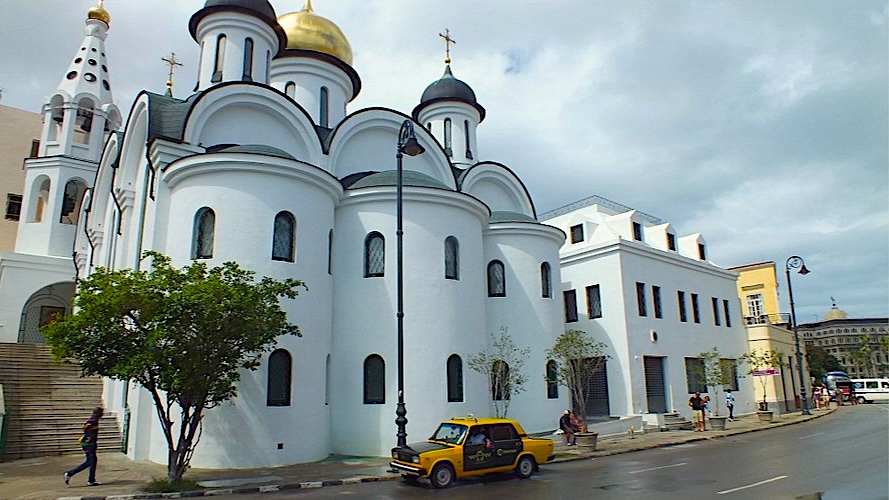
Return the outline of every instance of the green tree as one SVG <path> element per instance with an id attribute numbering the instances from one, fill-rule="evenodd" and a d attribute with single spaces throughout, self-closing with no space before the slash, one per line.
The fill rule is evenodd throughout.
<path id="1" fill-rule="evenodd" d="M 506 417 L 512 396 L 524 392 L 527 378 L 522 369 L 530 353 L 530 348 L 525 347 L 519 348 L 511 338 L 506 327 L 501 327 L 499 334 L 492 334 L 490 345 L 483 351 L 469 357 L 468 364 L 471 369 L 486 376 L 488 383 L 489 394 L 493 404 L 496 417 Z"/>
<path id="2" fill-rule="evenodd" d="M 784 355 L 780 351 L 760 349 L 754 349 L 749 352 L 742 355 L 740 360 L 748 365 L 747 374 L 755 376 L 760 382 L 762 388 L 763 400 L 759 405 L 761 410 L 767 410 L 766 391 L 768 379 L 768 375 L 763 375 L 760 373 L 770 368 L 781 368 L 785 365 L 783 361 Z"/>
<path id="3" fill-rule="evenodd" d="M 874 349 L 871 345 L 872 339 L 870 335 L 866 334 L 860 336 L 858 340 L 858 345 L 856 350 L 852 351 L 850 356 L 854 366 L 862 368 L 862 372 L 866 378 L 866 376 L 875 375 L 873 356 Z"/>
<path id="4" fill-rule="evenodd" d="M 702 362 L 699 368 L 698 376 L 700 381 L 710 389 L 714 390 L 715 401 L 713 401 L 714 415 L 719 417 L 719 403 L 723 386 L 730 384 L 733 380 L 732 375 L 732 366 L 723 359 L 718 349 L 714 346 L 711 350 L 705 351 L 698 354 Z"/>
<path id="5" fill-rule="evenodd" d="M 889 368 L 889 335 L 881 335 L 878 341 L 878 347 L 879 351 L 882 355 L 882 359 L 883 361 L 880 366 L 880 375 L 885 378 L 887 373 L 887 368 Z"/>
<path id="6" fill-rule="evenodd" d="M 806 348 L 807 353 L 806 356 L 809 367 L 810 376 L 817 380 L 821 380 L 826 373 L 830 371 L 840 371 L 843 369 L 838 359 L 826 350 L 823 346 L 807 345 Z"/>
<path id="7" fill-rule="evenodd" d="M 593 376 L 604 368 L 606 360 L 610 358 L 605 352 L 607 344 L 593 339 L 581 330 L 569 329 L 558 337 L 552 348 L 548 349 L 546 353 L 547 357 L 557 363 L 554 381 L 547 374 L 547 382 L 555 382 L 568 388 L 572 396 L 573 406 L 578 413 L 580 420 L 585 423 L 586 417 L 587 390 L 591 383 Z"/>
<path id="8" fill-rule="evenodd" d="M 232 261 L 211 269 L 203 262 L 194 262 L 181 269 L 174 269 L 169 258 L 155 252 L 145 252 L 143 259 L 153 259 L 150 271 L 98 269 L 79 283 L 75 301 L 76 313 L 45 328 L 44 333 L 56 358 L 74 358 L 79 364 L 83 375 L 97 375 L 119 380 L 134 380 L 151 393 L 168 447 L 168 480 L 172 483 L 181 480 L 199 440 L 204 410 L 215 407 L 235 397 L 241 369 L 254 370 L 259 366 L 261 354 L 271 349 L 280 335 L 301 335 L 297 326 L 289 322 L 279 303 L 279 298 L 294 299 L 303 283 L 293 279 L 278 281 L 265 277 L 256 282 L 253 272 L 241 269 Z"/>

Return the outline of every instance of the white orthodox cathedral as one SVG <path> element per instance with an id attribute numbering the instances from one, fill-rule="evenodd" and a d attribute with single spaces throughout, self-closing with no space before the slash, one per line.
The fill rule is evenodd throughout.
<path id="1" fill-rule="evenodd" d="M 314 13 L 309 1 L 301 11 L 278 16 L 267 0 L 209 0 L 187 23 L 200 54 L 199 80 L 192 96 L 184 100 L 143 90 L 124 116 L 114 104 L 104 46 L 111 18 L 100 4 L 89 11 L 83 43 L 73 51 L 70 66 L 43 108 L 44 128 L 38 157 L 26 161 L 26 186 L 16 247 L 0 264 L 0 342 L 34 341 L 43 316 L 69 312 L 75 276 L 87 276 L 95 267 L 140 268 L 140 253 L 151 249 L 168 255 L 180 266 L 198 258 L 213 266 L 232 260 L 264 277 L 303 279 L 309 289 L 282 305 L 304 336 L 282 338 L 256 371 L 244 373 L 235 402 L 209 411 L 192 464 L 197 467 L 243 467 L 272 466 L 319 460 L 331 454 L 387 455 L 395 440 L 396 366 L 396 147 L 403 122 L 410 119 L 424 154 L 404 157 L 405 396 L 410 440 L 424 439 L 443 416 L 492 413 L 486 378 L 467 367 L 468 357 L 485 349 L 492 333 L 506 328 L 517 345 L 530 347 L 527 391 L 513 398 L 509 412 L 531 430 L 550 429 L 568 398 L 547 398 L 544 353 L 563 329 L 558 263 L 564 232 L 538 222 L 533 204 L 522 181 L 506 165 L 480 160 L 476 129 L 486 116 L 472 89 L 445 68 L 443 76 L 426 88 L 411 115 L 379 107 L 346 112 L 361 86 L 348 41 L 334 23 Z M 129 416 L 128 456 L 164 463 L 168 454 L 149 395 L 140 389 L 108 381 L 104 394 L 107 408 Z"/>

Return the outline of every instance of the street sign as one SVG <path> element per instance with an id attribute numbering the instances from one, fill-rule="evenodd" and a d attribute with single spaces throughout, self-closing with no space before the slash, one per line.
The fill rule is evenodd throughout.
<path id="1" fill-rule="evenodd" d="M 757 370 L 753 372 L 753 376 L 768 376 L 777 375 L 779 371 L 775 368 L 767 368 L 769 369 L 761 370 Z"/>

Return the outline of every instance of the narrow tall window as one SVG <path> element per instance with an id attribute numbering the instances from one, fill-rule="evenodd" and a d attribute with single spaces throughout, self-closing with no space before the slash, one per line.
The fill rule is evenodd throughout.
<path id="1" fill-rule="evenodd" d="M 274 230 L 272 246 L 272 260 L 290 262 L 294 262 L 294 258 L 296 225 L 296 221 L 294 217 L 290 212 L 282 211 L 275 216 L 274 223 Z"/>
<path id="2" fill-rule="evenodd" d="M 213 253 L 215 226 L 215 214 L 213 210 L 207 207 L 203 207 L 197 211 L 194 221 L 193 234 L 192 259 L 207 259 L 212 258 Z"/>
<path id="3" fill-rule="evenodd" d="M 636 289 L 637 307 L 639 316 L 647 316 L 646 294 L 645 289 L 645 283 L 636 282 Z"/>
<path id="4" fill-rule="evenodd" d="M 223 73 L 223 66 L 225 54 L 226 39 L 226 35 L 220 34 L 217 38 L 213 72 L 211 82 L 216 83 L 222 81 Z"/>
<path id="5" fill-rule="evenodd" d="M 655 318 L 662 319 L 663 317 L 661 299 L 661 288 L 658 286 L 652 286 L 652 291 L 654 311 Z"/>
<path id="6" fill-rule="evenodd" d="M 677 291 L 677 296 L 679 312 L 679 318 L 681 322 L 687 322 L 687 317 L 685 295 L 685 291 Z"/>
<path id="7" fill-rule="evenodd" d="M 558 368 L 555 360 L 549 360 L 546 364 L 546 373 L 547 395 L 547 399 L 558 399 Z"/>
<path id="8" fill-rule="evenodd" d="M 7 195 L 5 218 L 7 220 L 16 221 L 20 220 L 23 196 L 21 195 L 9 193 Z"/>
<path id="9" fill-rule="evenodd" d="M 577 305 L 576 296 L 576 291 L 572 289 L 572 290 L 563 291 L 565 317 L 565 321 L 569 323 L 578 321 Z"/>
<path id="10" fill-rule="evenodd" d="M 459 280 L 459 247 L 458 240 L 453 236 L 448 236 L 445 241 L 444 248 L 444 256 L 445 278 L 448 279 Z"/>
<path id="11" fill-rule="evenodd" d="M 706 260 L 706 248 L 704 244 L 698 244 L 698 251 L 700 260 Z"/>
<path id="12" fill-rule="evenodd" d="M 510 400 L 511 388 L 509 374 L 509 364 L 501 360 L 496 360 L 492 363 L 491 370 L 491 393 L 493 396 L 493 400 L 497 401 Z"/>
<path id="13" fill-rule="evenodd" d="M 292 359 L 290 353 L 283 349 L 277 349 L 270 354 L 268 364 L 267 406 L 290 406 L 291 402 L 291 389 Z"/>
<path id="14" fill-rule="evenodd" d="M 695 323 L 700 323 L 700 311 L 698 298 L 698 294 L 691 293 L 691 296 L 693 319 Z"/>
<path id="15" fill-rule="evenodd" d="M 325 405 L 329 405 L 330 399 L 330 377 L 331 369 L 330 354 L 327 354 L 326 358 L 325 371 Z"/>
<path id="16" fill-rule="evenodd" d="M 583 226 L 579 224 L 571 227 L 570 230 L 571 242 L 572 244 L 582 242 L 584 239 L 584 235 Z"/>
<path id="17" fill-rule="evenodd" d="M 36 139 L 33 139 L 31 144 L 31 148 L 29 156 L 31 158 L 35 158 L 39 155 L 40 145 L 40 140 Z"/>
<path id="18" fill-rule="evenodd" d="M 372 354 L 365 359 L 364 364 L 364 370 L 363 399 L 364 404 L 385 404 L 385 363 L 382 357 L 376 354 Z"/>
<path id="19" fill-rule="evenodd" d="M 328 234 L 327 265 L 327 273 L 331 275 L 332 269 L 332 250 L 334 239 L 334 234 L 333 229 L 330 229 Z"/>
<path id="20" fill-rule="evenodd" d="M 676 239 L 675 235 L 671 233 L 667 233 L 667 244 L 668 250 L 675 251 L 676 251 Z"/>
<path id="21" fill-rule="evenodd" d="M 470 126 L 468 120 L 464 120 L 465 145 L 465 157 L 470 160 L 473 159 L 470 142 Z"/>
<path id="22" fill-rule="evenodd" d="M 721 326 L 720 314 L 719 303 L 719 299 L 715 298 L 716 297 L 711 297 L 711 301 L 714 323 L 715 326 Z"/>
<path id="23" fill-rule="evenodd" d="M 320 107 L 319 112 L 319 121 L 320 126 L 325 127 L 329 127 L 329 92 L 327 87 L 321 87 L 320 92 L 320 96 L 319 103 Z"/>
<path id="24" fill-rule="evenodd" d="M 41 183 L 38 191 L 37 192 L 37 200 L 32 209 L 29 209 L 29 222 L 43 222 L 43 212 L 48 205 L 51 187 L 51 181 L 48 179 L 44 179 Z"/>
<path id="25" fill-rule="evenodd" d="M 588 315 L 589 319 L 602 318 L 602 311 L 600 291 L 600 285 L 596 285 L 591 285 L 586 287 L 587 303 Z"/>
<path id="26" fill-rule="evenodd" d="M 488 297 L 505 297 L 505 269 L 503 263 L 497 260 L 495 260 L 490 262 L 487 269 L 488 285 Z"/>
<path id="27" fill-rule="evenodd" d="M 751 294 L 746 296 L 746 298 L 748 313 L 747 324 L 765 324 L 764 309 L 763 298 L 762 294 Z"/>
<path id="28" fill-rule="evenodd" d="M 247 81 L 252 81 L 253 77 L 253 54 L 254 44 L 252 38 L 246 38 L 244 43 L 243 66 L 242 80 Z"/>
<path id="29" fill-rule="evenodd" d="M 729 300 L 723 300 L 723 304 L 725 324 L 726 327 L 731 327 L 730 308 L 729 304 Z"/>
<path id="30" fill-rule="evenodd" d="M 384 276 L 385 258 L 385 244 L 384 237 L 378 232 L 372 232 L 365 237 L 364 258 L 364 277 L 379 277 Z"/>
<path id="31" fill-rule="evenodd" d="M 551 268 L 549 262 L 545 262 L 541 264 L 540 273 L 541 271 L 541 296 L 544 298 L 552 298 L 552 285 Z"/>
<path id="32" fill-rule="evenodd" d="M 448 157 L 453 157 L 452 146 L 452 123 L 450 118 L 446 118 L 444 121 L 444 148 L 446 153 Z"/>
<path id="33" fill-rule="evenodd" d="M 271 54 L 269 50 L 266 51 L 265 70 L 265 79 L 264 83 L 268 84 L 270 80 L 270 70 L 271 58 Z"/>
<path id="34" fill-rule="evenodd" d="M 641 224 L 637 222 L 632 222 L 633 228 L 633 236 L 634 240 L 639 241 L 643 241 L 642 227 Z"/>
<path id="35" fill-rule="evenodd" d="M 292 99 L 295 98 L 295 91 L 296 87 L 294 82 L 287 82 L 285 85 L 285 95 L 286 95 Z"/>
<path id="36" fill-rule="evenodd" d="M 462 361 L 459 355 L 453 354 L 447 359 L 447 392 L 448 402 L 463 402 L 463 378 Z"/>

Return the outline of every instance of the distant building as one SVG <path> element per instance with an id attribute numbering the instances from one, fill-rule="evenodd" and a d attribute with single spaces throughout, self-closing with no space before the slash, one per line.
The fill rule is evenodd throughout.
<path id="1" fill-rule="evenodd" d="M 799 325 L 797 329 L 807 345 L 812 345 L 821 347 L 838 359 L 844 371 L 854 378 L 872 377 L 876 376 L 883 377 L 889 376 L 889 351 L 886 347 L 889 339 L 889 318 L 849 318 L 847 313 L 834 304 L 825 315 L 823 320 Z M 861 338 L 866 335 L 869 339 L 867 345 L 869 352 L 862 352 L 863 343 Z"/>
<path id="2" fill-rule="evenodd" d="M 789 313 L 779 313 L 778 284 L 775 262 L 770 261 L 729 268 L 738 273 L 737 290 L 742 305 L 748 343 L 750 350 L 767 351 L 772 350 L 782 353 L 783 366 L 777 375 L 768 375 L 769 379 L 765 387 L 766 395 L 765 399 L 771 409 L 780 413 L 791 412 L 802 408 L 802 403 L 800 390 L 801 386 L 796 354 L 796 345 L 791 325 Z M 810 397 L 812 393 L 805 348 L 801 338 L 800 347 L 803 357 L 803 381 L 805 388 L 806 397 Z M 762 384 L 755 382 L 754 387 L 757 394 L 757 401 L 763 401 Z"/>
<path id="3" fill-rule="evenodd" d="M 603 415 L 644 414 L 647 421 L 674 410 L 691 417 L 687 402 L 694 391 L 715 393 L 698 380 L 699 354 L 715 347 L 733 369 L 731 386 L 736 392 L 736 413 L 751 412 L 754 407 L 754 394 L 750 379 L 737 376 L 737 359 L 748 350 L 743 318 L 736 297 L 736 273 L 719 267 L 708 261 L 706 242 L 699 233 L 680 236 L 669 223 L 603 198 L 594 196 L 539 216 L 542 221 L 563 230 L 568 236 L 560 251 L 561 286 L 565 307 L 565 328 L 579 329 L 608 345 L 609 360 L 604 371 L 590 387 L 588 413 Z M 718 404 L 725 416 L 724 400 Z"/>
<path id="4" fill-rule="evenodd" d="M 25 175 L 23 164 L 25 158 L 37 156 L 42 125 L 42 119 L 40 114 L 0 105 L 0 198 L 3 204 L 3 216 L 0 220 L 0 253 L 13 250 L 21 212 Z"/>

